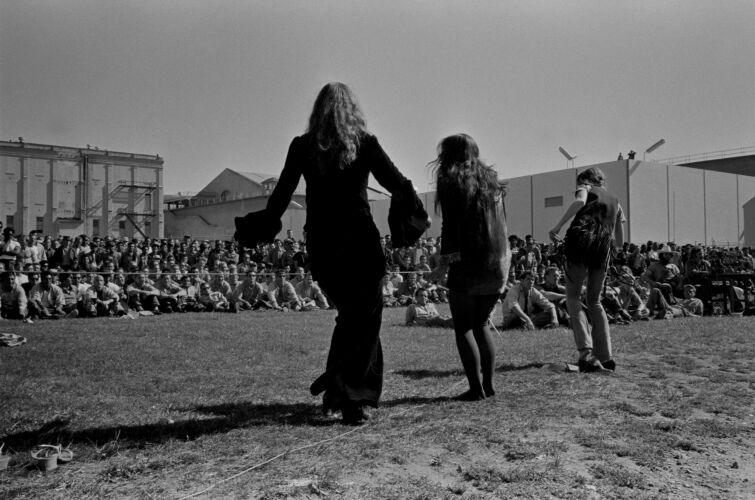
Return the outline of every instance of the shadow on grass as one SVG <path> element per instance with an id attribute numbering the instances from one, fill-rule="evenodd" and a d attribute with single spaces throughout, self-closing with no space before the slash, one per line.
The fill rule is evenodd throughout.
<path id="1" fill-rule="evenodd" d="M 396 370 L 394 373 L 398 375 L 413 379 L 438 378 L 442 378 L 456 376 L 464 376 L 464 372 L 458 369 L 452 370 L 429 370 L 423 369 L 421 370 Z M 518 371 L 532 369 L 539 369 L 547 365 L 544 363 L 539 363 L 535 362 L 522 365 L 504 364 L 496 367 L 495 372 L 503 372 Z"/>
<path id="2" fill-rule="evenodd" d="M 199 413 L 211 417 L 177 421 L 173 423 L 163 422 L 138 425 L 101 427 L 78 430 L 73 430 L 69 428 L 71 422 L 69 418 L 60 417 L 46 423 L 36 430 L 16 433 L 3 436 L 0 440 L 5 442 L 7 448 L 17 452 L 26 451 L 39 444 L 87 444 L 96 448 L 115 443 L 119 449 L 134 448 L 142 448 L 150 444 L 157 444 L 174 439 L 193 440 L 204 435 L 218 434 L 241 428 L 284 425 L 322 427 L 340 424 L 339 419 L 327 419 L 321 415 L 319 406 L 301 403 L 291 404 L 272 403 L 264 404 L 255 404 L 243 402 L 235 402 L 189 408 L 183 410 Z M 444 402 L 450 399 L 443 397 L 407 397 L 381 402 L 380 406 L 387 408 L 406 405 L 418 405 Z"/>
<path id="3" fill-rule="evenodd" d="M 318 407 L 310 404 L 280 404 L 276 403 L 264 404 L 228 403 L 219 405 L 195 407 L 188 410 L 215 417 L 184 420 L 172 423 L 164 422 L 136 425 L 101 427 L 78 430 L 69 429 L 70 419 L 58 418 L 46 423 L 36 430 L 16 433 L 3 436 L 0 440 L 5 442 L 7 448 L 18 451 L 27 450 L 41 443 L 53 444 L 84 443 L 97 447 L 117 440 L 119 448 L 140 448 L 151 443 L 161 443 L 172 439 L 193 440 L 203 435 L 224 433 L 234 429 L 247 427 L 285 425 L 329 426 L 338 422 L 324 419 L 321 415 Z"/>

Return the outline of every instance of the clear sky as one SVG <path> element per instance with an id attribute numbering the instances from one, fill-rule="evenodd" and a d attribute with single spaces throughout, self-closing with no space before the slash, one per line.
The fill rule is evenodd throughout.
<path id="1" fill-rule="evenodd" d="M 755 145 L 755 2 L 751 0 L 547 0 L 366 1 L 344 0 L 207 1 L 187 0 L 0 0 L 0 139 L 81 147 L 90 144 L 111 150 L 162 155 L 165 159 L 164 192 L 197 191 L 225 168 L 279 174 L 291 138 L 303 132 L 317 91 L 328 81 L 345 81 L 356 91 L 370 127 L 399 168 L 423 191 L 431 181 L 426 164 L 434 158 L 436 145 L 444 135 L 466 131 L 478 141 L 483 158 L 495 165 L 503 178 L 565 168 L 559 145 L 577 157 L 576 166 L 614 160 L 619 152 L 642 151 L 662 137 L 668 143 L 652 154 L 652 159 Z"/>

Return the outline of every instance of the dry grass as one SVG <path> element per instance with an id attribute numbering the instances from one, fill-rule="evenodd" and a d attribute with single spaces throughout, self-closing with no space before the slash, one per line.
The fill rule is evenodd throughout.
<path id="1" fill-rule="evenodd" d="M 215 485 L 203 498 L 499 498 L 504 497 L 551 498 L 747 498 L 753 491 L 754 474 L 755 352 L 750 318 L 711 318 L 642 323 L 614 329 L 614 348 L 619 368 L 614 376 L 563 373 L 564 362 L 574 360 L 570 331 L 504 332 L 499 344 L 496 399 L 464 404 L 449 399 L 466 388 L 450 330 L 402 327 L 403 310 L 387 310 L 384 315 L 385 387 L 382 405 L 367 425 L 343 437 L 351 429 L 323 419 L 307 388 L 324 364 L 334 313 L 327 311 L 304 314 L 262 312 L 235 315 L 191 314 L 127 320 L 73 320 L 26 325 L 0 323 L 2 329 L 27 336 L 28 345 L 0 350 L 0 439 L 13 456 L 9 470 L 0 471 L 0 498 L 179 498 Z M 45 475 L 29 459 L 28 451 L 38 443 L 71 445 L 76 459 Z M 244 471 L 282 453 L 283 457 L 252 470 Z M 217 484 L 240 471 L 240 477 Z"/>

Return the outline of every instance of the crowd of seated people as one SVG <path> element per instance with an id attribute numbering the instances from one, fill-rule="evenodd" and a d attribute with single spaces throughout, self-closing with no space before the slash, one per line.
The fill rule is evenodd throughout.
<path id="1" fill-rule="evenodd" d="M 233 312 L 264 309 L 283 311 L 306 311 L 331 308 L 328 299 L 308 272 L 309 260 L 305 242 L 296 239 L 289 229 L 285 238 L 245 249 L 233 241 L 201 241 L 186 237 L 179 239 L 131 239 L 110 237 L 62 236 L 55 238 L 37 233 L 16 236 L 12 228 L 5 228 L 0 245 L 0 295 L 2 306 L 0 317 L 20 319 L 138 315 L 204 311 Z M 615 323 L 716 313 L 709 280 L 712 273 L 730 273 L 727 302 L 734 313 L 754 304 L 755 284 L 748 279 L 755 269 L 750 249 L 649 242 L 639 245 L 628 243 L 613 257 L 602 300 L 610 320 Z M 501 299 L 503 328 L 547 328 L 568 324 L 561 252 L 557 246 L 537 243 L 529 234 L 523 239 L 511 234 L 512 261 L 509 281 Z M 418 302 L 419 291 L 425 305 L 448 302 L 445 283 L 429 283 L 424 277 L 439 264 L 440 238 L 422 238 L 411 248 L 392 248 L 389 235 L 381 239 L 386 267 L 383 289 L 385 307 L 407 307 Z"/>

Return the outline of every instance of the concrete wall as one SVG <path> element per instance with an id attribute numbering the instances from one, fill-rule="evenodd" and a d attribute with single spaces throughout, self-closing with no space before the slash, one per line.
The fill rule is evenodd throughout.
<path id="1" fill-rule="evenodd" d="M 668 212 L 670 240 L 682 243 L 700 243 L 705 241 L 705 206 L 703 202 L 704 184 L 704 171 L 688 169 L 683 167 L 669 166 L 668 171 L 669 184 L 668 189 Z"/>
<path id="2" fill-rule="evenodd" d="M 737 175 L 710 171 L 704 171 L 705 185 L 705 196 L 704 200 L 706 216 L 705 220 L 706 238 L 707 243 L 716 244 L 737 245 L 739 232 L 738 224 L 737 189 Z"/>
<path id="3" fill-rule="evenodd" d="M 670 237 L 669 233 L 668 204 L 667 198 L 668 192 L 667 167 L 663 165 L 638 161 L 634 161 L 629 164 L 629 176 L 630 216 L 628 220 L 628 224 L 631 241 L 639 244 L 649 240 L 658 241 L 668 241 Z"/>
<path id="4" fill-rule="evenodd" d="M 532 234 L 533 229 L 532 226 L 533 215 L 532 208 L 532 176 L 526 176 L 507 179 L 507 192 L 505 201 L 508 231 L 509 235 L 514 234 L 522 238 L 527 234 Z"/>
<path id="5" fill-rule="evenodd" d="M 516 233 L 522 238 L 527 234 L 532 234 L 537 241 L 549 242 L 549 232 L 561 218 L 574 199 L 575 185 L 577 171 L 573 169 L 567 169 L 539 174 L 532 176 L 532 211 L 534 215 L 532 222 L 532 231 Z M 561 205 L 546 207 L 546 198 L 555 199 L 560 198 Z M 521 214 L 510 212 L 509 219 L 511 224 L 515 218 L 525 218 L 526 214 Z"/>
<path id="6" fill-rule="evenodd" d="M 739 175 L 737 178 L 737 203 L 739 210 L 738 224 L 739 232 L 739 241 L 744 245 L 751 246 L 755 246 L 755 177 Z"/>

